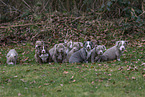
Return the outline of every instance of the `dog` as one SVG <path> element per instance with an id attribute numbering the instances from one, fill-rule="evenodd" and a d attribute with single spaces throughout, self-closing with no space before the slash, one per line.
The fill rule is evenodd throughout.
<path id="1" fill-rule="evenodd" d="M 66 62 L 66 54 L 67 56 L 66 51 L 66 46 L 65 48 L 64 43 L 58 43 L 60 44 L 55 44 L 54 47 L 49 50 L 50 55 L 53 61 L 57 63 L 62 63 Z"/>
<path id="2" fill-rule="evenodd" d="M 50 55 L 47 49 L 48 48 L 44 43 L 43 41 L 42 44 L 38 46 L 37 47 L 35 50 L 35 55 L 34 55 L 36 62 L 41 63 L 39 64 L 44 63 L 48 63 L 50 60 Z"/>
<path id="3" fill-rule="evenodd" d="M 72 55 L 69 60 L 69 63 L 86 63 L 90 62 L 90 56 L 92 51 L 93 45 L 94 44 L 90 41 L 86 41 L 85 43 L 84 41 L 84 47 L 72 54 Z"/>
<path id="4" fill-rule="evenodd" d="M 11 49 L 8 53 L 6 57 L 7 59 L 7 64 L 11 65 L 9 64 L 15 64 L 15 66 L 17 61 L 18 55 L 18 54 L 15 49 Z"/>
<path id="5" fill-rule="evenodd" d="M 74 47 L 70 50 L 72 51 L 69 51 L 66 58 L 66 62 L 69 62 L 69 58 L 70 58 L 72 54 L 79 50 L 79 48 L 78 47 Z"/>
<path id="6" fill-rule="evenodd" d="M 91 61 L 92 63 L 96 62 L 100 62 L 100 55 L 103 55 L 104 50 L 106 50 L 106 47 L 103 45 L 97 45 L 97 46 L 93 48 L 91 55 Z"/>
<path id="7" fill-rule="evenodd" d="M 66 54 L 73 48 L 73 44 L 72 40 L 68 41 L 69 40 L 64 40 L 64 45 L 66 48 Z"/>
<path id="8" fill-rule="evenodd" d="M 112 47 L 105 51 L 101 57 L 101 60 L 104 61 L 113 60 L 118 59 L 116 60 L 120 61 L 120 57 L 126 48 L 126 47 L 128 43 L 127 41 L 117 41 L 115 46 Z"/>

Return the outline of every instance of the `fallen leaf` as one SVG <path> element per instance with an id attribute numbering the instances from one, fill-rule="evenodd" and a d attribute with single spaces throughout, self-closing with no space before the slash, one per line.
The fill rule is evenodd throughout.
<path id="1" fill-rule="evenodd" d="M 28 82 L 23 79 L 19 79 L 23 82 Z"/>
<path id="2" fill-rule="evenodd" d="M 135 77 L 132 77 L 133 80 L 135 80 Z"/>
<path id="3" fill-rule="evenodd" d="M 94 81 L 90 82 L 93 84 L 94 84 Z"/>
<path id="4" fill-rule="evenodd" d="M 15 78 L 19 76 L 14 76 Z"/>
<path id="5" fill-rule="evenodd" d="M 21 93 L 18 93 L 18 96 L 21 96 Z"/>
<path id="6" fill-rule="evenodd" d="M 75 77 L 73 76 L 70 78 L 73 79 Z"/>
<path id="7" fill-rule="evenodd" d="M 49 83 L 45 83 L 44 85 L 49 85 Z"/>
<path id="8" fill-rule="evenodd" d="M 65 74 L 66 74 L 69 72 L 67 71 L 62 72 Z"/>

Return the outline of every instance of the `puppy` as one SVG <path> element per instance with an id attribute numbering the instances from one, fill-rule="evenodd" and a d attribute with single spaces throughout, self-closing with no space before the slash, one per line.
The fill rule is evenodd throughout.
<path id="1" fill-rule="evenodd" d="M 73 53 L 79 50 L 79 48 L 78 47 L 74 47 L 70 50 L 72 51 L 69 51 L 66 58 L 66 62 L 69 62 L 69 59 Z"/>
<path id="2" fill-rule="evenodd" d="M 90 41 L 86 41 L 85 43 L 84 41 L 84 47 L 72 54 L 72 55 L 69 60 L 69 63 L 86 63 L 90 62 L 90 56 L 92 51 L 93 45 L 94 44 Z"/>
<path id="3" fill-rule="evenodd" d="M 16 66 L 17 57 L 18 59 L 18 54 L 15 49 L 11 49 L 8 53 L 6 57 L 7 59 L 7 64 L 15 64 Z"/>
<path id="4" fill-rule="evenodd" d="M 73 44 L 72 40 L 68 41 L 69 40 L 64 40 L 64 45 L 66 48 L 66 53 L 67 53 L 73 48 Z"/>
<path id="5" fill-rule="evenodd" d="M 91 55 L 91 61 L 92 63 L 96 62 L 100 62 L 100 55 L 102 55 L 104 50 L 106 50 L 106 47 L 103 45 L 98 45 L 94 48 L 93 49 Z"/>
<path id="6" fill-rule="evenodd" d="M 66 61 L 66 48 L 63 43 L 58 43 L 60 44 L 55 44 L 54 47 L 49 50 L 50 55 L 53 61 L 57 63 L 62 63 Z"/>
<path id="7" fill-rule="evenodd" d="M 44 43 L 43 41 L 43 44 L 38 46 L 35 51 L 35 55 L 34 55 L 36 62 L 41 63 L 45 63 L 49 62 L 50 57 L 49 53 L 47 49 L 47 47 Z"/>
<path id="8" fill-rule="evenodd" d="M 126 47 L 128 42 L 126 41 L 117 41 L 115 46 L 112 47 L 105 51 L 103 55 L 100 57 L 102 57 L 101 60 L 104 61 L 112 60 L 117 59 L 119 61 L 120 61 L 120 57 L 124 51 Z"/>

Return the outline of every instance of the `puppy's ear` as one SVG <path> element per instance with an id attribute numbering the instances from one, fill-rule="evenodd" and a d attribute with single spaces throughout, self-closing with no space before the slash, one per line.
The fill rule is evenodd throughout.
<path id="1" fill-rule="evenodd" d="M 117 41 L 116 44 L 116 46 L 118 46 L 120 42 L 121 41 Z"/>
<path id="2" fill-rule="evenodd" d="M 128 44 L 128 41 L 125 41 L 126 44 Z"/>
<path id="3" fill-rule="evenodd" d="M 68 46 L 70 47 L 68 48 L 73 48 L 73 44 L 72 40 L 70 40 Z"/>
<path id="4" fill-rule="evenodd" d="M 94 48 L 94 44 L 91 40 L 91 44 L 92 48 Z"/>
<path id="5" fill-rule="evenodd" d="M 83 43 L 81 42 L 79 42 L 80 48 L 84 47 L 83 46 Z"/>
<path id="6" fill-rule="evenodd" d="M 106 50 L 106 47 L 103 45 L 104 50 Z"/>
<path id="7" fill-rule="evenodd" d="M 64 45 L 67 46 L 68 40 L 65 39 L 64 41 Z"/>
<path id="8" fill-rule="evenodd" d="M 84 41 L 83 45 L 85 46 L 85 45 L 87 41 Z"/>
<path id="9" fill-rule="evenodd" d="M 56 51 L 58 44 L 55 44 L 54 47 L 54 51 L 52 52 L 56 52 Z"/>

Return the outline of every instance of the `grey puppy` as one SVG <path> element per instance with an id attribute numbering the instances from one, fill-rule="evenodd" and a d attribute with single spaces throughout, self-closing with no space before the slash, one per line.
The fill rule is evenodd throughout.
<path id="1" fill-rule="evenodd" d="M 73 48 L 73 44 L 72 40 L 68 41 L 69 40 L 64 40 L 64 45 L 66 48 L 66 53 L 67 53 Z"/>
<path id="2" fill-rule="evenodd" d="M 92 63 L 96 62 L 100 62 L 100 55 L 102 55 L 104 51 L 105 49 L 106 51 L 106 47 L 103 45 L 97 45 L 97 46 L 93 48 L 91 55 L 91 61 Z"/>
<path id="3" fill-rule="evenodd" d="M 67 53 L 66 62 L 69 62 L 69 59 L 73 53 L 81 49 L 83 45 L 83 43 L 81 42 L 73 42 L 73 46 L 72 44 L 73 48 Z"/>
<path id="4" fill-rule="evenodd" d="M 128 42 L 126 41 L 117 41 L 115 46 L 112 47 L 105 51 L 103 55 L 101 56 L 101 60 L 104 61 L 113 60 L 118 59 L 116 60 L 120 61 L 120 57 L 124 51 L 126 47 Z"/>
<path id="5" fill-rule="evenodd" d="M 50 55 L 53 61 L 57 63 L 64 63 L 66 60 L 66 46 L 65 48 L 64 43 L 58 43 L 60 44 L 55 44 L 54 47 L 49 50 Z"/>
<path id="6" fill-rule="evenodd" d="M 66 58 L 66 62 L 69 62 L 69 58 L 70 58 L 72 54 L 79 50 L 79 48 L 75 47 L 73 47 L 70 52 L 69 51 Z"/>
<path id="7" fill-rule="evenodd" d="M 34 57 L 36 61 L 36 62 L 41 63 L 48 63 L 50 60 L 50 55 L 47 49 L 48 48 L 44 43 L 43 41 L 42 44 L 37 46 L 36 50 L 35 48 L 35 53 Z"/>
<path id="8" fill-rule="evenodd" d="M 84 42 L 84 47 L 77 51 L 78 52 L 73 53 L 69 60 L 69 63 L 88 63 L 90 58 L 91 52 L 93 51 L 91 51 L 93 47 L 93 43 L 91 41 L 88 41 Z"/>
<path id="9" fill-rule="evenodd" d="M 8 53 L 6 57 L 7 59 L 7 64 L 15 64 L 16 66 L 17 57 L 18 59 L 18 54 L 15 49 L 11 49 Z"/>

